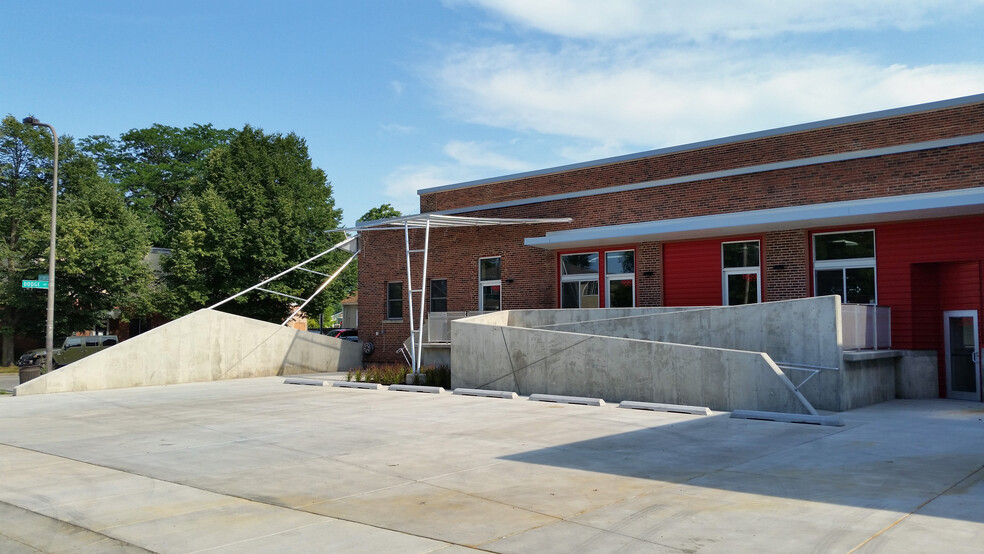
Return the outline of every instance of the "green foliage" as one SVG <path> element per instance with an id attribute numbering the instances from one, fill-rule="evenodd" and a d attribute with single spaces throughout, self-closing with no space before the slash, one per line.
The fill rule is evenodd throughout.
<path id="1" fill-rule="evenodd" d="M 106 311 L 125 305 L 133 312 L 148 309 L 148 287 L 150 272 L 140 260 L 150 251 L 145 226 L 126 204 L 114 185 L 100 175 L 95 160 L 76 147 L 71 137 L 59 137 L 59 186 L 55 289 L 56 335 L 90 328 Z M 13 334 L 42 336 L 46 317 L 46 294 L 42 291 L 21 289 L 21 280 L 32 279 L 47 273 L 53 163 L 53 147 L 49 131 L 25 125 L 8 115 L 0 124 L 0 262 L 3 268 L 0 287 L 0 333 L 3 337 L 2 363 L 13 360 Z"/>
<path id="2" fill-rule="evenodd" d="M 378 383 L 383 385 L 404 384 L 411 371 L 407 366 L 400 364 L 366 364 L 364 368 L 359 368 L 349 371 L 346 376 L 347 381 Z M 450 388 L 450 367 L 442 366 L 427 366 L 422 368 L 415 384 Z"/>
<path id="3" fill-rule="evenodd" d="M 304 140 L 294 135 L 269 135 L 247 126 L 224 145 L 215 148 L 202 165 L 201 191 L 189 193 L 175 205 L 173 239 L 169 244 L 173 253 L 165 262 L 167 290 L 163 313 L 175 317 L 221 300 L 324 250 L 344 237 L 325 232 L 338 227 L 342 212 L 335 208 L 331 187 L 322 170 L 313 167 Z M 292 299 L 257 291 L 221 307 L 232 313 L 277 322 L 289 313 Z M 299 297 L 307 297 L 320 285 L 321 277 L 305 272 L 296 272 L 270 284 L 269 289 Z M 344 298 L 344 291 L 331 287 L 311 304 L 308 313 L 315 313 Z M 309 269 L 329 273 L 338 267 L 347 256 L 335 252 L 310 265 Z"/>
<path id="4" fill-rule="evenodd" d="M 401 212 L 400 212 L 387 203 L 371 209 L 358 219 L 357 221 L 361 222 L 375 220 L 388 219 L 402 216 Z"/>

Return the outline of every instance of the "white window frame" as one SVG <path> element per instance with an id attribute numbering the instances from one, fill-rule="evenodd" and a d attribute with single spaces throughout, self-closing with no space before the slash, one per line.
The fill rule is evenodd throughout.
<path id="1" fill-rule="evenodd" d="M 635 269 L 635 258 L 636 250 L 633 248 L 624 248 L 626 249 L 608 250 L 603 252 L 605 259 L 604 269 L 606 277 L 605 280 L 605 308 L 611 308 L 611 298 L 610 293 L 611 289 L 610 282 L 615 281 L 632 280 L 632 302 L 630 307 L 635 307 L 636 288 L 635 285 L 635 272 L 631 273 L 608 273 L 607 256 L 609 253 L 628 252 L 633 252 L 633 269 Z"/>
<path id="2" fill-rule="evenodd" d="M 599 250 L 588 250 L 586 251 L 567 252 L 559 255 L 558 260 L 558 270 L 560 273 L 560 284 L 559 299 L 561 309 L 563 306 L 563 283 L 568 283 L 573 282 L 578 283 L 578 307 L 569 309 L 580 309 L 581 291 L 582 283 L 596 282 L 596 286 L 600 286 L 600 275 L 602 264 L 601 257 L 603 253 Z M 583 273 L 568 275 L 563 275 L 563 257 L 570 255 L 597 254 L 598 256 L 599 271 L 595 273 Z M 599 288 L 599 308 L 602 300 Z"/>
<path id="3" fill-rule="evenodd" d="M 478 259 L 478 275 L 479 279 L 478 296 L 478 308 L 480 312 L 486 311 L 484 305 L 484 287 L 489 286 L 499 286 L 499 307 L 495 310 L 490 311 L 497 311 L 501 310 L 503 301 L 501 273 L 502 267 L 502 263 L 501 256 L 487 256 Z M 500 278 L 495 280 L 481 280 L 481 262 L 488 259 L 499 259 L 499 264 Z"/>
<path id="4" fill-rule="evenodd" d="M 840 269 L 842 277 L 842 288 L 845 292 L 842 298 L 842 303 L 848 303 L 846 297 L 847 290 L 846 269 L 865 269 L 869 268 L 873 269 L 874 289 L 874 301 L 871 305 L 877 305 L 878 294 L 877 279 L 877 234 L 873 228 L 865 229 L 851 229 L 818 233 L 811 233 L 811 247 L 813 267 L 813 293 L 816 297 L 817 289 L 817 270 L 831 270 Z M 865 258 L 852 258 L 818 261 L 816 257 L 816 236 L 852 233 L 859 233 L 861 232 L 872 232 L 872 246 L 875 253 L 875 257 Z"/>
<path id="5" fill-rule="evenodd" d="M 731 275 L 739 275 L 756 274 L 757 303 L 762 303 L 761 276 L 762 250 L 760 239 L 750 239 L 748 240 L 723 241 L 720 248 L 722 273 L 722 306 L 728 306 L 729 299 L 728 278 Z M 724 268 L 724 248 L 726 244 L 734 244 L 749 243 L 754 242 L 758 244 L 759 250 L 759 265 L 755 266 L 735 267 Z"/>

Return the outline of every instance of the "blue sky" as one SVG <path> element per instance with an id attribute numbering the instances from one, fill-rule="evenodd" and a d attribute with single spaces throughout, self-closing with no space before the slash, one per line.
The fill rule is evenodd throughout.
<path id="1" fill-rule="evenodd" d="M 294 132 L 307 140 L 313 163 L 327 173 L 348 225 L 370 208 L 388 202 L 405 213 L 417 213 L 417 189 L 548 167 L 829 118 L 984 92 L 984 1 L 837 0 L 792 2 L 773 0 L 617 0 L 273 1 L 19 1 L 0 2 L 5 39 L 0 65 L 0 114 L 33 115 L 76 138 L 97 134 L 113 135 L 158 123 L 180 127 L 198 123 L 240 128 L 246 123 L 270 132 Z"/>

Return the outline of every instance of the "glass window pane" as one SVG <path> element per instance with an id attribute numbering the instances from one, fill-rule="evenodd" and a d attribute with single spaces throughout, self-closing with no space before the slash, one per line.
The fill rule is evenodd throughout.
<path id="1" fill-rule="evenodd" d="M 599 289 L 597 280 L 591 281 L 583 281 L 579 282 L 580 294 L 580 308 L 599 308 Z"/>
<path id="2" fill-rule="evenodd" d="M 485 311 L 497 311 L 501 309 L 500 302 L 500 285 L 487 285 L 482 287 L 483 303 L 481 308 Z"/>
<path id="3" fill-rule="evenodd" d="M 746 241 L 748 242 L 728 243 L 722 243 L 723 261 L 724 268 L 750 267 L 757 267 L 760 265 L 759 258 L 759 241 Z"/>
<path id="4" fill-rule="evenodd" d="M 728 300 L 728 305 L 740 305 L 756 303 L 759 301 L 758 294 L 758 273 L 752 273 L 736 274 L 727 274 Z"/>
<path id="5" fill-rule="evenodd" d="M 577 282 L 561 282 L 561 308 L 579 308 L 579 287 Z"/>
<path id="6" fill-rule="evenodd" d="M 575 254 L 561 255 L 561 267 L 562 275 L 597 274 L 599 270 L 599 255 L 596 253 Z"/>
<path id="7" fill-rule="evenodd" d="M 391 282 L 387 284 L 387 319 L 402 319 L 402 282 Z"/>
<path id="8" fill-rule="evenodd" d="M 820 296 L 831 295 L 835 294 L 840 295 L 843 301 L 844 296 L 843 285 L 843 269 L 835 269 L 831 270 L 816 270 L 816 288 L 815 295 Z"/>
<path id="9" fill-rule="evenodd" d="M 608 281 L 608 307 L 633 307 L 633 287 L 634 281 L 631 279 L 614 279 Z"/>
<path id="10" fill-rule="evenodd" d="M 606 252 L 606 274 L 631 274 L 635 272 L 634 263 L 634 250 L 624 251 Z"/>
<path id="11" fill-rule="evenodd" d="M 845 269 L 846 276 L 847 296 L 846 303 L 871 304 L 875 304 L 875 272 L 874 268 L 868 267 L 866 268 L 849 268 Z"/>
<path id="12" fill-rule="evenodd" d="M 499 280 L 501 273 L 501 258 L 496 257 L 494 258 L 484 258 L 479 260 L 480 268 L 479 280 L 483 281 L 490 280 Z"/>
<path id="13" fill-rule="evenodd" d="M 864 258 L 875 258 L 874 237 L 874 231 L 855 231 L 857 232 L 833 233 L 814 236 L 815 256 L 816 261 Z"/>

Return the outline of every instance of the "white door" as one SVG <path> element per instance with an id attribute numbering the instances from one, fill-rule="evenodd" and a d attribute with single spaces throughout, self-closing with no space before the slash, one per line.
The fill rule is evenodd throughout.
<path id="1" fill-rule="evenodd" d="M 981 366 L 977 311 L 973 310 L 944 311 L 944 334 L 947 388 L 947 398 L 981 401 Z"/>

